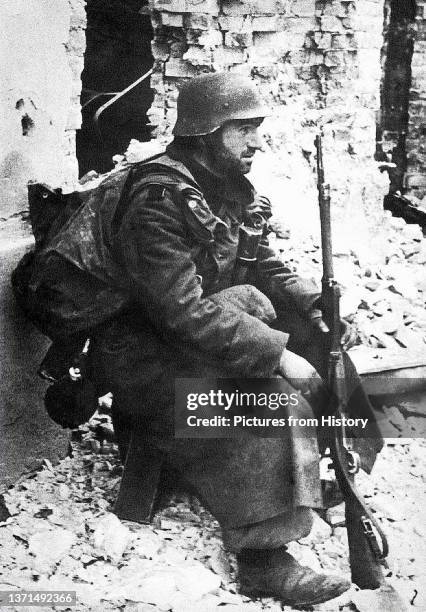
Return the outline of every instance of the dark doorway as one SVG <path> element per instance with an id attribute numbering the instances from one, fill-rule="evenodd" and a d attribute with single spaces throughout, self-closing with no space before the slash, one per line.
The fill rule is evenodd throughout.
<path id="1" fill-rule="evenodd" d="M 81 99 L 83 120 L 82 128 L 77 132 L 77 154 L 80 176 L 91 170 L 105 172 L 113 167 L 112 156 L 124 152 L 132 138 L 144 141 L 150 140 L 150 131 L 146 114 L 152 102 L 153 96 L 151 91 L 149 78 L 101 113 L 97 126 L 94 121 L 95 112 L 113 96 L 96 94 L 116 93 L 123 90 L 149 70 L 154 62 L 151 53 L 152 28 L 149 16 L 140 11 L 149 2 L 142 0 L 87 0 L 86 10 L 87 14 L 86 49 L 82 78 L 83 90 Z"/>
<path id="2" fill-rule="evenodd" d="M 406 137 L 408 126 L 408 113 L 411 82 L 411 64 L 413 52 L 413 42 L 415 34 L 415 25 L 416 5 L 415 0 L 385 0 L 385 23 L 383 57 L 384 71 L 381 90 L 381 116 L 378 128 L 379 134 L 379 148 L 384 156 L 388 156 L 392 162 L 396 164 L 396 168 L 390 172 L 391 183 L 390 192 L 402 191 L 403 185 L 403 180 L 407 165 L 406 148 Z"/>

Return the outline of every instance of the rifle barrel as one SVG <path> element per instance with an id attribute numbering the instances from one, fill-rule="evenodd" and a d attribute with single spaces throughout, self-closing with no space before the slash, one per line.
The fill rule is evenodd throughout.
<path id="1" fill-rule="evenodd" d="M 323 258 L 323 282 L 326 283 L 334 278 L 332 251 L 331 228 L 330 201 L 330 190 L 329 185 L 325 183 L 322 149 L 322 139 L 321 135 L 317 135 L 315 139 L 315 144 L 317 152 L 317 182 L 319 198 L 321 225 L 321 239 Z"/>

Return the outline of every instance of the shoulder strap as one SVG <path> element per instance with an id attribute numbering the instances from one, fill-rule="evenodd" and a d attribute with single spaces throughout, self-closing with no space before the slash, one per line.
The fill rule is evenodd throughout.
<path id="1" fill-rule="evenodd" d="M 154 160 L 140 163 L 131 168 L 124 186 L 111 223 L 112 236 L 116 235 L 127 210 L 130 192 L 133 190 L 132 196 L 148 187 L 156 188 L 160 191 L 169 190 L 172 200 L 181 210 L 185 221 L 192 235 L 201 243 L 208 245 L 214 243 L 214 231 L 217 225 L 223 223 L 210 209 L 198 184 L 188 169 L 180 162 L 163 155 Z"/>

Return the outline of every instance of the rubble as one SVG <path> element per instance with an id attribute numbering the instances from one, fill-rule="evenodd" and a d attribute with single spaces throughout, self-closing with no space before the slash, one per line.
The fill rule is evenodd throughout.
<path id="1" fill-rule="evenodd" d="M 114 514 L 106 514 L 97 524 L 94 531 L 93 538 L 95 552 L 102 555 L 116 563 L 120 560 L 131 538 L 130 530 L 124 525 L 120 521 Z"/>
<path id="2" fill-rule="evenodd" d="M 426 293 L 424 285 L 424 267 L 426 259 L 426 243 L 418 226 L 413 227 L 386 215 L 380 229 L 382 240 L 387 246 L 386 250 L 381 252 L 376 262 L 361 263 L 358 252 L 354 251 L 350 239 L 335 257 L 335 275 L 342 288 L 341 313 L 357 327 L 359 343 L 371 348 L 399 353 L 402 363 L 414 355 L 423 355 L 426 348 Z M 272 236 L 272 246 L 282 254 L 283 261 L 302 276 L 314 277 L 319 284 L 321 276 L 321 254 L 318 235 L 318 222 L 316 218 L 305 233 L 294 231 L 278 218 L 271 224 L 275 232 Z"/>
<path id="3" fill-rule="evenodd" d="M 0 572 L 7 589 L 23 588 L 78 591 L 76 612 L 95 612 L 122 609 L 128 612 L 170 611 L 174 612 L 225 611 L 254 612 L 262 610 L 277 612 L 282 608 L 275 599 L 265 598 L 254 601 L 237 593 L 235 556 L 225 554 L 220 536 L 220 528 L 208 512 L 185 493 L 177 492 L 164 499 L 152 526 L 120 521 L 110 511 L 116 496 L 120 478 L 115 476 L 120 465 L 116 445 L 111 445 L 109 454 L 96 454 L 86 442 L 100 434 L 96 424 L 106 416 L 96 414 L 89 426 L 82 426 L 81 442 L 73 442 L 73 455 L 54 467 L 46 465 L 41 472 L 10 489 L 3 498 L 11 516 L 0 524 L 0 545 L 2 549 Z M 426 551 L 421 525 L 424 501 L 425 441 L 413 439 L 408 444 L 402 439 L 385 446 L 370 477 L 360 473 L 359 485 L 368 502 L 372 505 L 390 540 L 391 554 L 390 561 L 391 581 L 407 604 L 414 599 L 412 608 L 421 610 L 424 603 L 422 580 Z M 290 552 L 302 563 L 314 569 L 348 574 L 346 529 L 342 527 L 343 509 L 339 506 L 327 511 L 326 522 L 317 516 L 311 536 L 289 545 Z M 364 609 L 368 602 L 374 601 L 368 593 L 352 590 L 337 600 L 315 607 L 318 612 L 345 612 Z M 415 414 L 416 405 L 406 403 L 403 418 Z M 106 470 L 95 470 L 101 458 L 106 464 Z"/>

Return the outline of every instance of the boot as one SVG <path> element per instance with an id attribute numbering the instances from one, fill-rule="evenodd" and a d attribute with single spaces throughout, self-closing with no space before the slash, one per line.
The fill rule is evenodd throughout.
<path id="1" fill-rule="evenodd" d="M 302 566 L 283 548 L 263 550 L 245 549 L 237 555 L 239 571 L 240 592 L 249 596 L 271 596 L 281 600 L 283 604 L 293 606 L 307 606 L 321 603 L 339 596 L 351 587 L 351 581 L 332 575 L 323 573 L 319 574 L 307 567 Z"/>

